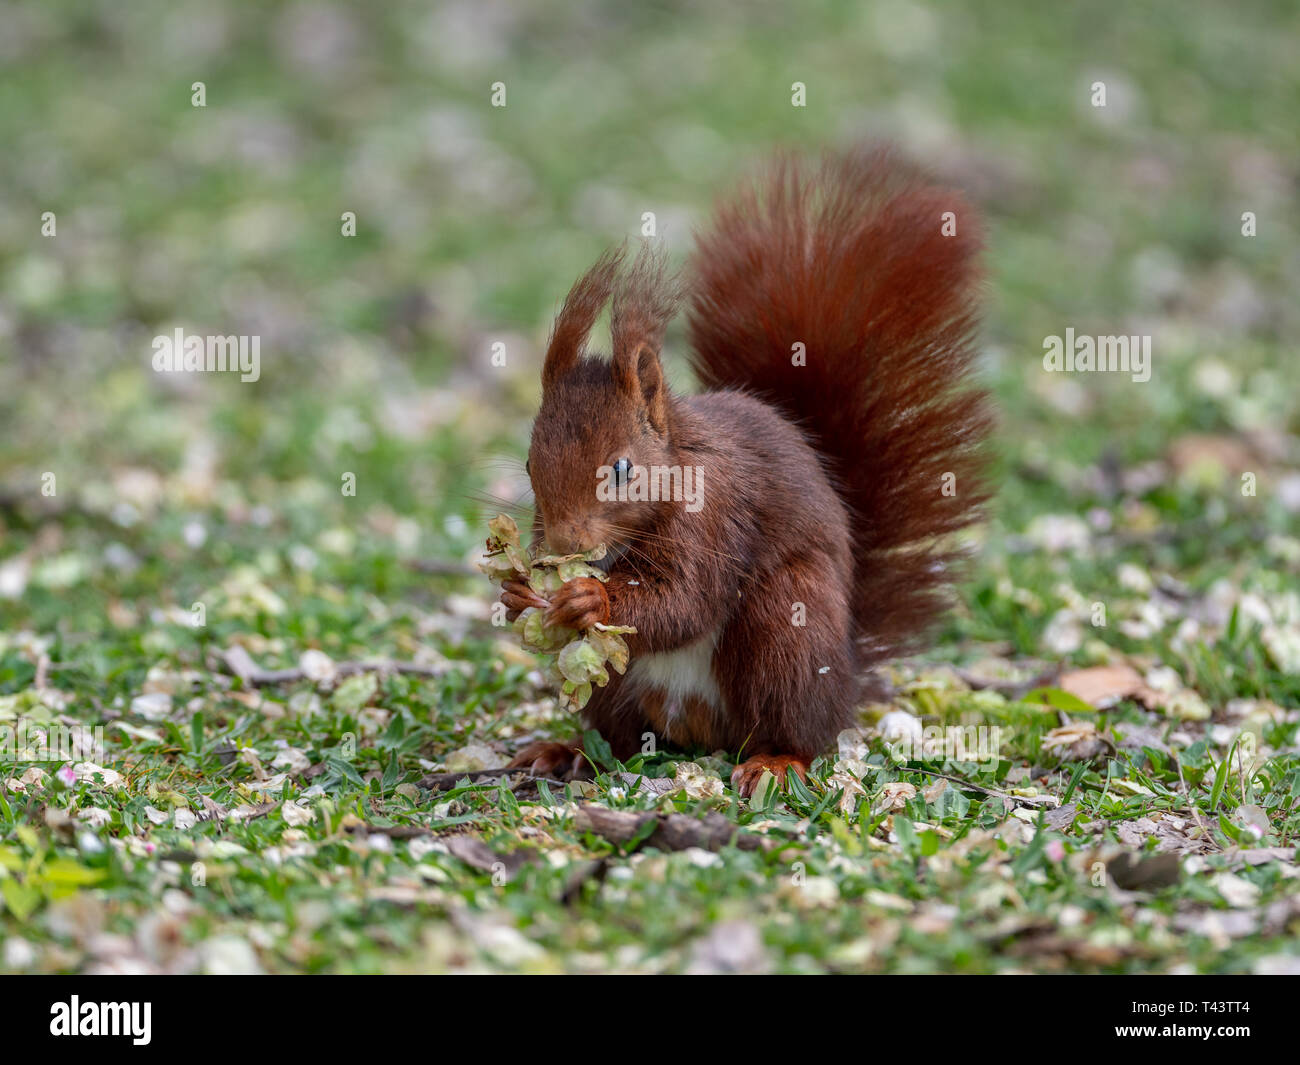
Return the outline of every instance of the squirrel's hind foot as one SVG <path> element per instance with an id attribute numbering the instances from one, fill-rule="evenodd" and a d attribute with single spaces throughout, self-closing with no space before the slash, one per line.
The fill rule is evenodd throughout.
<path id="1" fill-rule="evenodd" d="M 771 772 L 776 779 L 778 786 L 784 789 L 787 781 L 786 768 L 793 769 L 801 781 L 807 778 L 808 762 L 796 756 L 764 754 L 753 756 L 738 765 L 731 775 L 731 783 L 743 799 L 752 795 L 764 771 Z"/>
<path id="2" fill-rule="evenodd" d="M 537 741 L 522 748 L 508 764 L 509 769 L 528 769 L 535 775 L 565 780 L 578 779 L 587 774 L 588 765 L 580 743 L 566 743 L 555 741 Z"/>

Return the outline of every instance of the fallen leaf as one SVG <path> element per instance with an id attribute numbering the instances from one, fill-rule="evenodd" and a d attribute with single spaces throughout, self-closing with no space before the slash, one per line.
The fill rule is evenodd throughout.
<path id="1" fill-rule="evenodd" d="M 1058 754 L 1065 759 L 1083 761 L 1088 761 L 1111 748 L 1111 744 L 1102 734 L 1098 733 L 1095 723 L 1088 721 L 1075 723 L 1050 730 L 1042 739 L 1041 748 L 1044 753 Z"/>
<path id="2" fill-rule="evenodd" d="M 898 781 L 887 783 L 883 786 L 877 796 L 876 810 L 902 811 L 906 806 L 907 802 L 918 794 L 915 786 L 907 782 Z"/>
<path id="3" fill-rule="evenodd" d="M 1125 698 L 1135 697 L 1147 690 L 1147 686 L 1139 673 L 1129 665 L 1092 667 L 1063 673 L 1058 682 L 1059 687 L 1097 709 L 1105 709 Z"/>
<path id="4" fill-rule="evenodd" d="M 1251 908 L 1259 902 L 1260 889 L 1257 885 L 1232 872 L 1223 871 L 1216 874 L 1211 878 L 1211 884 L 1228 903 L 1233 908 Z"/>

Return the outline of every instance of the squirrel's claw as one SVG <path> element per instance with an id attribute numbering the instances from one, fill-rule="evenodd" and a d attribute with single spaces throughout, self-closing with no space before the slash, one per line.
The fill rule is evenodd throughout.
<path id="1" fill-rule="evenodd" d="M 522 611 L 530 607 L 545 610 L 551 606 L 550 602 L 536 593 L 525 581 L 509 579 L 503 582 L 500 600 L 507 608 L 507 620 L 514 621 Z"/>

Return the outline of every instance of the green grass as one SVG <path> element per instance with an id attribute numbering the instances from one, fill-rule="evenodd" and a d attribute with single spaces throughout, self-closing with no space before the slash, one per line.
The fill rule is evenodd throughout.
<path id="1" fill-rule="evenodd" d="M 1292 384 L 1300 279 L 1294 206 L 1298 15 L 1291 4 L 965 5 L 646 6 L 551 6 L 497 16 L 408 2 L 379 9 L 251 4 L 10 5 L 0 21 L 0 350 L 0 722 L 102 726 L 109 778 L 61 781 L 61 760 L 0 766 L 0 968 L 36 971 L 774 970 L 779 971 L 1251 971 L 1296 965 L 1300 691 L 1300 540 L 1296 539 L 1300 404 Z M 999 496 L 956 610 L 925 656 L 895 666 L 896 704 L 933 725 L 997 725 L 1004 741 L 996 761 L 896 764 L 865 708 L 863 746 L 837 774 L 833 751 L 785 795 L 746 804 L 729 789 L 727 752 L 659 752 L 576 785 L 420 784 L 428 775 L 502 761 L 527 738 L 573 732 L 532 663 L 488 617 L 488 582 L 426 569 L 471 560 L 501 496 L 516 499 L 548 318 L 577 272 L 653 210 L 676 258 L 710 198 L 775 144 L 835 144 L 888 134 L 983 206 L 990 230 L 985 374 L 999 406 Z M 970 688 L 971 676 L 1127 664 L 1178 693 L 1172 710 L 1134 696 L 1099 710 Z M 613 844 L 578 821 L 584 803 L 624 812 L 720 813 L 741 835 L 718 852 Z M 149 341 L 173 328 L 264 337 L 260 382 L 152 373 Z M 1151 382 L 1044 374 L 1042 340 L 1066 329 L 1154 335 Z M 265 668 L 291 667 L 310 649 L 333 659 L 417 661 L 434 672 L 247 688 L 221 666 L 237 644 Z M 1042 747 L 1063 719 L 1094 724 L 1104 741 L 1086 758 Z M 709 782 L 663 796 L 636 787 L 694 761 Z M 1120 853 L 1172 850 L 1181 860 L 1114 871 Z M 679 323 L 668 338 L 669 376 L 687 388 Z M 467 862 L 458 836 L 478 838 L 494 855 Z M 1096 79 L 1111 90 L 1104 115 L 1087 105 Z M 495 80 L 508 83 L 508 108 L 487 106 Z M 208 107 L 190 107 L 191 82 L 206 82 Z M 789 106 L 794 80 L 807 82 L 808 107 Z M 41 212 L 57 213 L 58 236 L 40 236 Z M 493 341 L 507 343 L 505 372 L 489 363 Z M 1245 210 L 1258 214 L 1258 236 L 1240 236 Z M 358 236 L 339 235 L 346 210 L 357 212 Z M 841 805 L 848 771 L 863 791 Z"/>

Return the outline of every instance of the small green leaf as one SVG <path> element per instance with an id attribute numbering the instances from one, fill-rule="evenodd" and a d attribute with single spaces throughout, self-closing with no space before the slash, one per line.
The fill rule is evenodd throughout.
<path id="1" fill-rule="evenodd" d="M 1049 687 L 1041 687 L 1033 690 L 1022 696 L 1020 702 L 1047 706 L 1070 713 L 1082 713 L 1091 714 L 1097 712 L 1095 708 L 1080 698 L 1062 689 Z"/>
<path id="2" fill-rule="evenodd" d="M 586 755 L 599 770 L 607 772 L 615 768 L 615 760 L 610 746 L 598 731 L 590 729 L 584 732 L 583 739 L 583 748 Z"/>
<path id="3" fill-rule="evenodd" d="M 776 778 L 769 770 L 764 770 L 761 774 L 748 801 L 749 807 L 754 810 L 764 810 L 774 803 L 779 793 L 779 786 Z"/>
<path id="4" fill-rule="evenodd" d="M 1040 811 L 1036 824 L 1036 830 L 1033 838 L 1012 863 L 1012 870 L 1013 876 L 1018 878 L 1035 867 L 1040 863 L 1045 850 L 1047 835 L 1044 822 L 1044 814 Z"/>
<path id="5" fill-rule="evenodd" d="M 42 879 L 56 885 L 81 886 L 98 883 L 105 875 L 103 871 L 82 866 L 72 860 L 64 858 L 53 858 L 42 866 L 40 873 Z"/>
<path id="6" fill-rule="evenodd" d="M 1066 789 L 1060 801 L 1060 805 L 1065 806 L 1069 801 L 1088 766 L 1084 761 L 1076 765 Z"/>
<path id="7" fill-rule="evenodd" d="M 326 765 L 338 773 L 345 779 L 359 787 L 365 788 L 365 783 L 355 768 L 348 762 L 333 756 L 326 756 L 325 761 Z"/>
<path id="8" fill-rule="evenodd" d="M 20 922 L 27 920 L 39 905 L 42 897 L 38 890 L 21 884 L 15 879 L 11 877 L 0 881 L 0 894 L 9 909 Z"/>
<path id="9" fill-rule="evenodd" d="M 1220 813 L 1218 817 L 1219 828 L 1228 839 L 1235 843 L 1239 843 L 1242 839 L 1244 833 L 1240 827 L 1232 823 L 1224 814 Z"/>
<path id="10" fill-rule="evenodd" d="M 816 797 L 810 790 L 792 767 L 786 767 L 786 785 L 791 798 L 801 803 L 810 804 L 816 803 Z"/>
<path id="11" fill-rule="evenodd" d="M 1212 814 L 1217 810 L 1226 782 L 1232 752 L 1230 750 L 1228 756 L 1221 762 L 1216 771 L 1210 798 L 1209 810 Z"/>
<path id="12" fill-rule="evenodd" d="M 894 831 L 904 852 L 910 856 L 915 854 L 919 848 L 919 843 L 913 823 L 908 819 L 901 816 L 895 816 L 893 824 Z"/>

